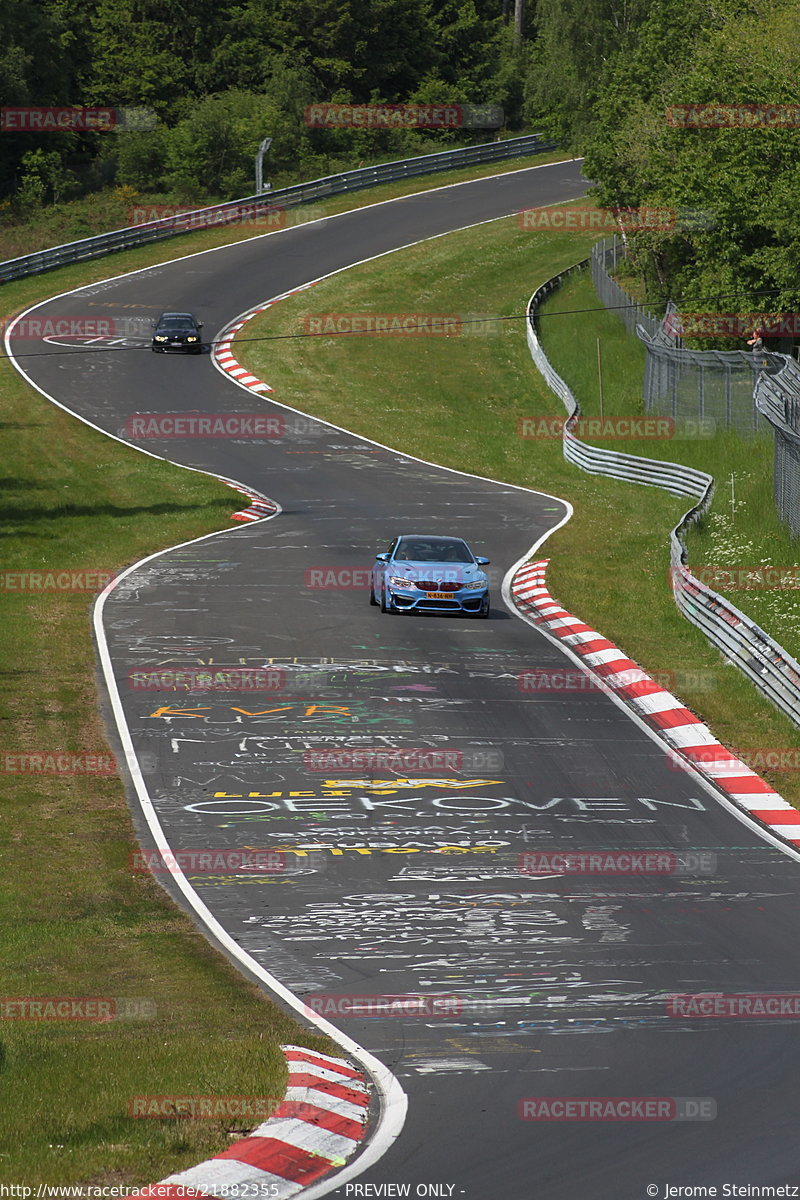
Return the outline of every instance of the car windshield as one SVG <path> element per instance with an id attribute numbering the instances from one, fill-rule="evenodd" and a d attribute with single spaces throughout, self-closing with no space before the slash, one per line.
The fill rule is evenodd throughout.
<path id="1" fill-rule="evenodd" d="M 191 318 L 185 317 L 170 317 L 159 320 L 158 328 L 172 330 L 194 330 L 195 326 Z"/>
<path id="2" fill-rule="evenodd" d="M 472 564 L 474 559 L 466 544 L 461 539 L 401 538 L 394 556 L 396 561 L 418 561 L 436 563 L 444 562 L 451 563 Z"/>

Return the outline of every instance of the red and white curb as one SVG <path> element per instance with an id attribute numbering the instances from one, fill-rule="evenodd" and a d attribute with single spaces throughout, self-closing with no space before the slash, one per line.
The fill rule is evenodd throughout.
<path id="1" fill-rule="evenodd" d="M 706 725 L 680 701 L 649 676 L 617 646 L 561 607 L 544 585 L 548 559 L 521 566 L 511 582 L 511 596 L 521 612 L 532 615 L 535 621 L 581 657 L 609 690 L 622 698 L 670 747 L 677 759 L 688 762 L 740 807 L 767 826 L 771 832 L 800 848 L 800 813 L 777 793 L 748 766 L 718 742 Z"/>
<path id="2" fill-rule="evenodd" d="M 280 301 L 307 289 L 314 284 L 308 283 L 258 305 L 236 318 L 234 322 L 225 328 L 220 339 L 212 344 L 212 358 L 215 365 L 242 387 L 259 394 L 267 394 L 274 391 L 269 384 L 248 372 L 236 359 L 231 348 L 234 337 L 256 316 L 265 311 Z"/>
<path id="3" fill-rule="evenodd" d="M 251 502 L 249 506 L 232 514 L 231 520 L 249 522 L 259 520 L 267 516 L 273 515 L 279 511 L 279 506 L 275 503 L 256 493 L 244 489 L 237 485 L 229 484 L 236 490 L 247 497 Z"/>
<path id="4" fill-rule="evenodd" d="M 231 349 L 233 339 L 237 333 L 247 326 L 248 322 L 280 301 L 306 289 L 314 285 L 310 282 L 256 306 L 240 316 L 222 331 L 221 340 L 212 343 L 212 359 L 215 365 L 238 385 L 252 392 L 263 395 L 271 393 L 273 389 L 269 384 L 248 372 L 236 359 Z M 246 508 L 234 513 L 231 519 L 244 522 L 258 521 L 279 511 L 277 505 L 261 496 L 241 488 L 236 488 L 251 500 L 251 504 Z"/>
<path id="5" fill-rule="evenodd" d="M 184 1200 L 188 1197 L 291 1197 L 347 1160 L 357 1148 L 366 1128 L 369 1099 L 367 1078 L 345 1060 L 288 1044 L 282 1047 L 290 1072 L 285 1097 L 270 1119 L 214 1157 L 131 1194 L 130 1200 Z"/>

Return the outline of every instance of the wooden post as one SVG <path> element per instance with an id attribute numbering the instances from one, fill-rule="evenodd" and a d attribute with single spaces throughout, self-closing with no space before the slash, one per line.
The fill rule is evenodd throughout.
<path id="1" fill-rule="evenodd" d="M 598 336 L 596 340 L 597 348 L 597 364 L 599 389 L 600 417 L 602 422 L 604 415 L 604 408 L 603 385 L 602 377 L 601 356 L 600 339 Z"/>

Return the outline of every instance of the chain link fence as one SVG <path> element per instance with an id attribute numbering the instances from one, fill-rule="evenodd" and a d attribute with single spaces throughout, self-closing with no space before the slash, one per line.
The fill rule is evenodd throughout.
<path id="1" fill-rule="evenodd" d="M 591 273 L 594 286 L 599 298 L 606 308 L 614 310 L 632 336 L 640 325 L 652 337 L 659 337 L 662 325 L 661 319 L 648 308 L 635 302 L 631 296 L 620 286 L 612 276 L 612 272 L 616 272 L 618 264 L 624 259 L 626 252 L 624 244 L 616 235 L 610 238 L 603 239 L 594 244 L 591 255 Z"/>
<path id="2" fill-rule="evenodd" d="M 800 537 L 800 367 L 791 357 L 781 356 L 782 361 L 779 371 L 759 374 L 755 389 L 756 404 L 760 413 L 773 429 L 774 437 L 774 500 L 779 515 L 794 535 Z"/>
<path id="3" fill-rule="evenodd" d="M 698 351 L 669 346 L 651 337 L 641 327 L 636 331 L 646 350 L 643 396 L 646 410 L 681 421 L 688 419 L 702 421 L 706 428 L 731 428 L 742 436 L 749 437 L 768 432 L 754 401 L 754 383 L 758 373 L 765 369 L 774 370 L 773 361 L 777 356 L 763 352 L 757 355 L 744 351 Z"/>
<path id="4" fill-rule="evenodd" d="M 610 275 L 625 253 L 625 245 L 615 236 L 597 243 L 592 251 L 592 277 L 599 296 L 605 306 L 616 310 L 630 333 L 636 333 L 644 345 L 646 353 L 643 396 L 646 411 L 672 418 L 676 423 L 701 422 L 705 428 L 729 428 L 746 437 L 767 433 L 768 428 L 754 401 L 754 382 L 759 373 L 779 370 L 784 356 L 761 351 L 757 354 L 746 351 L 702 351 L 686 349 L 674 333 L 670 318 L 678 310 L 672 302 L 668 303 L 666 317 L 660 319 L 629 296 Z"/>

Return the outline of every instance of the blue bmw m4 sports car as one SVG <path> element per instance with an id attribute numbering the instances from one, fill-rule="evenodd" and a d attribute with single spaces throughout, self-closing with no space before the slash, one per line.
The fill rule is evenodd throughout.
<path id="1" fill-rule="evenodd" d="M 382 612 L 422 611 L 459 612 L 488 619 L 490 608 L 489 580 L 482 568 L 491 560 L 473 554 L 462 538 L 434 535 L 403 535 L 395 538 L 386 552 L 378 554 L 372 570 L 370 603 L 381 607 Z"/>

